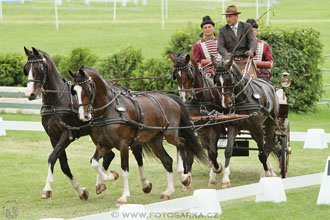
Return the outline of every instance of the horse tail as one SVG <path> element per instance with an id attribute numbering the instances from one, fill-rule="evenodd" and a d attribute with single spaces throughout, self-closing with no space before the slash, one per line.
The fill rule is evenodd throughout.
<path id="1" fill-rule="evenodd" d="M 206 155 L 194 132 L 193 128 L 187 128 L 183 129 L 179 129 L 179 136 L 184 139 L 184 146 L 183 148 L 186 153 L 191 154 L 196 156 L 201 163 L 207 164 L 208 160 Z M 181 110 L 180 127 L 188 127 L 193 125 L 191 121 L 190 114 L 188 110 L 181 99 L 177 96 L 172 94 L 168 94 L 169 97 L 176 101 L 179 105 Z"/>

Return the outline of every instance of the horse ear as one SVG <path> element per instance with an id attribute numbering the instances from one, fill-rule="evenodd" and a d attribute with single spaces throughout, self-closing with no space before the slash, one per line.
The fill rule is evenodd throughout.
<path id="1" fill-rule="evenodd" d="M 197 70 L 198 69 L 198 65 L 196 61 L 195 61 L 193 57 L 190 57 L 190 61 L 194 66 Z"/>
<path id="2" fill-rule="evenodd" d="M 212 54 L 211 56 L 211 61 L 215 68 L 219 67 L 217 65 L 216 59 Z"/>
<path id="3" fill-rule="evenodd" d="M 234 57 L 233 53 L 230 59 L 225 66 L 226 68 L 227 69 L 228 69 L 232 66 L 235 55 Z"/>
<path id="4" fill-rule="evenodd" d="M 185 62 L 187 65 L 190 61 L 190 55 L 188 53 L 185 58 Z"/>
<path id="5" fill-rule="evenodd" d="M 170 59 L 171 59 L 174 64 L 175 62 L 175 58 L 174 54 L 170 51 L 168 51 L 168 55 Z"/>
<path id="6" fill-rule="evenodd" d="M 85 71 L 83 69 L 83 65 L 79 70 L 80 75 L 83 77 L 87 76 L 86 75 Z"/>
<path id="7" fill-rule="evenodd" d="M 33 52 L 29 50 L 28 50 L 24 45 L 24 49 L 26 56 L 28 56 Z"/>
<path id="8" fill-rule="evenodd" d="M 38 50 L 36 48 L 32 47 L 33 54 L 37 55 L 38 57 L 42 57 Z"/>
<path id="9" fill-rule="evenodd" d="M 74 78 L 76 74 L 77 73 L 74 73 L 70 70 L 68 70 L 68 71 L 72 78 Z"/>

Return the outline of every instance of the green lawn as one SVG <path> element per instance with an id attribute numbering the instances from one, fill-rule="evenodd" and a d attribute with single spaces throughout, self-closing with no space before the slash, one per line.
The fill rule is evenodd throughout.
<path id="1" fill-rule="evenodd" d="M 195 3 L 187 6 L 185 1 L 177 2 L 169 1 L 169 18 L 166 22 L 164 31 L 161 28 L 160 1 L 148 0 L 148 7 L 136 7 L 130 3 L 128 9 L 119 8 L 116 21 L 112 21 L 112 10 L 69 10 L 70 6 L 65 0 L 60 8 L 59 13 L 60 29 L 56 31 L 54 20 L 54 9 L 37 10 L 38 4 L 32 5 L 28 3 L 21 5 L 3 3 L 3 19 L 0 23 L 0 53 L 16 52 L 23 54 L 23 46 L 40 48 L 51 55 L 60 53 L 67 54 L 75 47 L 88 47 L 101 57 L 130 45 L 141 48 L 145 57 L 157 57 L 161 55 L 172 34 L 181 29 L 190 21 L 199 25 L 202 17 L 208 14 L 216 21 L 221 21 L 221 6 L 216 3 Z M 89 160 L 96 149 L 86 136 L 73 143 L 68 149 L 69 162 L 72 172 L 81 185 L 89 189 L 90 196 L 88 201 L 81 201 L 67 179 L 62 173 L 57 163 L 55 167 L 53 190 L 53 198 L 46 200 L 39 199 L 47 176 L 47 159 L 52 149 L 49 140 L 44 132 L 7 131 L 7 136 L 0 138 L 0 207 L 8 200 L 16 200 L 19 207 L 19 216 L 15 219 L 37 219 L 49 217 L 70 218 L 112 210 L 122 191 L 122 179 L 107 184 L 108 190 L 97 197 L 95 193 L 96 172 L 89 166 Z M 314 186 L 286 191 L 288 202 L 279 204 L 267 203 L 254 203 L 254 197 L 221 203 L 223 219 L 327 219 L 330 213 L 330 206 L 315 206 L 320 186 Z M 274 7 L 275 16 L 271 16 L 271 25 L 279 27 L 312 27 L 321 32 L 321 40 L 324 45 L 323 54 L 330 54 L 330 26 L 329 1 L 319 0 L 309 1 L 279 0 L 280 5 Z M 131 196 L 128 202 L 146 204 L 160 201 L 159 194 L 166 189 L 166 173 L 159 161 L 155 159 L 147 159 L 145 166 L 148 178 L 153 184 L 153 189 L 150 195 L 144 195 L 140 187 L 136 163 L 131 154 L 130 159 L 130 183 Z M 290 142 L 293 150 L 290 160 L 289 177 L 314 173 L 323 172 L 326 160 L 330 153 L 330 149 L 318 150 L 303 150 L 303 142 Z M 260 166 L 256 152 L 250 152 L 250 157 L 233 158 L 231 162 L 231 184 L 235 186 L 258 182 Z M 319 105 L 315 113 L 301 114 L 290 113 L 289 117 L 291 130 L 305 132 L 310 128 L 322 128 L 330 134 L 330 112 L 325 105 Z M 209 169 L 197 163 L 193 168 L 193 189 L 207 188 Z M 5 120 L 32 121 L 40 121 L 40 115 L 5 114 L 0 112 L 0 116 Z M 241 21 L 255 16 L 255 7 L 239 7 Z M 181 191 L 181 185 L 175 173 L 175 192 L 172 199 L 193 194 Z M 118 151 L 110 168 L 120 173 L 120 163 Z M 323 82 L 330 84 L 330 72 L 324 72 Z M 330 87 L 326 87 L 322 98 L 330 98 Z M 174 159 L 175 151 L 173 147 L 165 146 Z M 219 161 L 224 162 L 223 151 L 219 151 Z M 74 2 L 74 7 L 87 7 Z M 330 58 L 325 66 L 330 70 Z M 267 8 L 263 8 L 259 10 L 260 15 Z M 0 211 L 0 219 L 6 219 Z M 244 1 L 231 1 L 231 3 L 241 3 Z M 222 174 L 216 179 L 221 182 Z M 51 7 L 50 2 L 43 6 Z M 92 7 L 104 7 L 100 4 Z M 273 165 L 277 166 L 274 158 Z"/>

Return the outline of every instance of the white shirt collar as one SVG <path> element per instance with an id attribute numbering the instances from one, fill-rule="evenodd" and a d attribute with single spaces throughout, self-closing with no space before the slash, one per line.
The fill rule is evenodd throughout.
<path id="1" fill-rule="evenodd" d="M 234 26 L 236 27 L 236 30 L 238 30 L 238 23 L 237 21 L 236 25 L 232 26 L 231 25 L 232 30 Z"/>

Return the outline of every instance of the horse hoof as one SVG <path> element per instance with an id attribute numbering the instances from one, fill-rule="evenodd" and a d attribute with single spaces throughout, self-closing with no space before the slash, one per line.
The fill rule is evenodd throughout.
<path id="1" fill-rule="evenodd" d="M 125 201 L 117 201 L 116 206 L 118 208 L 122 205 L 124 205 L 128 203 Z"/>
<path id="2" fill-rule="evenodd" d="M 208 186 L 211 187 L 217 186 L 217 181 L 215 180 L 211 180 L 208 182 Z"/>
<path id="3" fill-rule="evenodd" d="M 221 163 L 217 165 L 219 165 L 219 168 L 217 169 L 214 168 L 216 167 L 212 167 L 214 173 L 219 174 L 222 172 L 223 168 L 222 169 L 222 164 Z"/>
<path id="4" fill-rule="evenodd" d="M 225 182 L 227 183 L 222 183 L 222 189 L 225 189 L 230 187 L 230 182 Z"/>
<path id="5" fill-rule="evenodd" d="M 185 191 L 191 191 L 192 189 L 193 188 L 189 185 L 190 186 L 182 186 L 182 190 Z"/>
<path id="6" fill-rule="evenodd" d="M 42 196 L 41 198 L 44 199 L 48 199 L 52 197 L 52 191 L 43 191 Z"/>
<path id="7" fill-rule="evenodd" d="M 114 171 L 110 171 L 110 174 L 111 172 L 114 177 L 114 180 L 117 180 L 119 178 L 119 174 L 118 173 Z"/>
<path id="8" fill-rule="evenodd" d="M 152 188 L 152 183 L 149 183 L 148 186 L 147 185 L 144 189 L 143 187 L 143 191 L 145 194 L 149 194 L 151 192 Z"/>
<path id="9" fill-rule="evenodd" d="M 83 193 L 83 194 L 79 196 L 81 200 L 83 200 L 87 201 L 89 196 L 89 194 L 86 188 L 85 190 L 84 188 Z"/>
<path id="10" fill-rule="evenodd" d="M 166 194 L 161 194 L 160 199 L 165 200 L 169 200 L 170 199 L 170 195 Z"/>
<path id="11" fill-rule="evenodd" d="M 182 184 L 185 186 L 189 186 L 191 183 L 191 178 L 189 175 L 183 182 L 182 180 Z"/>
<path id="12" fill-rule="evenodd" d="M 107 188 L 105 184 L 103 183 L 96 186 L 96 194 L 98 195 L 105 191 Z"/>

